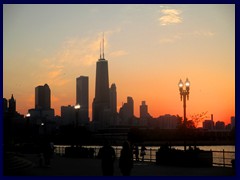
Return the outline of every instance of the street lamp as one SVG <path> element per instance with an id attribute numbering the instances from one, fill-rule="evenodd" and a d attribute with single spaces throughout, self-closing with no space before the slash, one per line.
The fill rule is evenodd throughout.
<path id="1" fill-rule="evenodd" d="M 74 107 L 76 111 L 76 127 L 78 127 L 78 118 L 79 114 L 78 116 L 79 112 L 81 106 L 78 104 L 74 106 Z"/>
<path id="2" fill-rule="evenodd" d="M 30 123 L 30 115 L 31 117 L 30 113 L 27 113 L 25 117 L 26 117 L 26 133 L 28 138 L 30 134 L 30 127 L 29 129 Z"/>
<path id="3" fill-rule="evenodd" d="M 26 117 L 30 117 L 31 116 L 29 112 L 27 115 L 26 113 Z"/>
<path id="4" fill-rule="evenodd" d="M 183 102 L 184 116 L 184 130 L 186 130 L 186 120 L 187 122 L 186 117 L 186 97 L 188 101 L 189 99 L 189 93 L 190 87 L 190 83 L 188 79 L 188 77 L 185 82 L 185 83 L 184 85 L 181 79 L 180 80 L 178 84 L 180 93 L 181 102 L 183 98 Z M 184 150 L 186 150 L 186 146 L 185 137 L 184 135 Z M 185 85 L 185 90 L 184 88 Z"/>
<path id="5" fill-rule="evenodd" d="M 27 113 L 25 117 L 26 117 L 26 118 L 27 123 L 26 121 L 28 127 L 29 123 L 29 120 L 31 115 L 29 114 L 31 113 Z"/>
<path id="6" fill-rule="evenodd" d="M 81 106 L 78 104 L 74 106 L 74 108 L 76 111 L 76 122 L 75 131 L 75 135 L 76 141 L 75 139 L 77 149 L 78 147 L 78 143 L 77 139 L 78 131 L 78 121 L 79 111 Z"/>

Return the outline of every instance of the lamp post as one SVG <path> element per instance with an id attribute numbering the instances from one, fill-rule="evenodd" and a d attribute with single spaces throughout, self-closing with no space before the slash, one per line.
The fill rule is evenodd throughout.
<path id="1" fill-rule="evenodd" d="M 29 121 L 31 115 L 29 114 L 31 113 L 27 113 L 25 117 L 26 117 L 26 122 L 28 126 L 30 122 Z"/>
<path id="2" fill-rule="evenodd" d="M 30 121 L 30 115 L 31 117 L 30 113 L 27 113 L 25 117 L 26 117 L 26 129 L 27 137 L 29 137 L 30 133 L 30 127 L 29 129 Z"/>
<path id="3" fill-rule="evenodd" d="M 188 101 L 189 97 L 190 83 L 188 79 L 188 77 L 185 82 L 185 83 L 184 85 L 181 79 L 180 80 L 178 84 L 180 93 L 181 102 L 183 99 L 183 107 L 184 113 L 183 111 L 184 117 L 184 123 L 183 121 L 184 129 L 184 151 L 186 151 L 186 143 L 185 139 L 186 123 L 187 119 L 186 118 L 186 97 Z M 184 88 L 185 85 L 185 90 Z"/>
<path id="4" fill-rule="evenodd" d="M 76 127 L 78 127 L 78 121 L 79 111 L 81 106 L 78 104 L 74 106 L 74 107 L 76 111 Z"/>
<path id="5" fill-rule="evenodd" d="M 75 131 L 75 137 L 76 139 L 75 138 L 76 146 L 77 148 L 78 146 L 77 136 L 78 134 L 78 119 L 80 107 L 80 105 L 78 104 L 74 106 L 74 108 L 76 111 L 76 118 Z"/>

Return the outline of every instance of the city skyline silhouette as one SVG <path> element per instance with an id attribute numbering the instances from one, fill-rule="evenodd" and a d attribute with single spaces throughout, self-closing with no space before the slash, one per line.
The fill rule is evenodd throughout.
<path id="1" fill-rule="evenodd" d="M 115 82 L 117 90 L 117 112 L 129 95 L 134 101 L 134 115 L 140 117 L 139 108 L 143 100 L 147 102 L 149 114 L 155 117 L 166 114 L 183 116 L 182 103 L 179 98 L 178 83 L 179 79 L 188 77 L 191 83 L 190 99 L 187 103 L 187 117 L 196 114 L 208 111 L 208 119 L 212 113 L 216 121 L 223 121 L 227 124 L 230 123 L 230 117 L 235 115 L 235 30 L 234 20 L 235 16 L 234 5 L 98 5 L 79 5 L 75 6 L 67 5 L 4 5 L 3 11 L 4 15 L 4 26 L 3 31 L 4 35 L 3 82 L 3 97 L 8 98 L 13 94 L 17 102 L 17 111 L 24 115 L 34 106 L 34 88 L 45 83 L 50 86 L 52 95 L 51 103 L 56 115 L 60 115 L 60 106 L 75 105 L 76 97 L 76 78 L 80 76 L 89 76 L 89 114 L 91 119 L 92 109 L 95 87 L 96 63 L 99 57 L 99 44 L 102 38 L 102 33 L 105 32 L 105 57 L 108 61 L 109 77 L 109 87 Z M 70 13 L 64 18 L 60 13 L 65 14 Z M 79 19 L 79 25 L 76 23 L 75 19 Z M 201 14 L 204 8 L 205 14 Z M 109 20 L 108 14 L 112 14 Z M 29 26 L 30 22 L 34 25 Z"/>

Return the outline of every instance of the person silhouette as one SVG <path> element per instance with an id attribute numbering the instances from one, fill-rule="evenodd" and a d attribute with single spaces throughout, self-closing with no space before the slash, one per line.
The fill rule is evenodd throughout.
<path id="1" fill-rule="evenodd" d="M 103 176 L 113 176 L 114 172 L 114 166 L 115 156 L 116 158 L 115 152 L 113 148 L 109 143 L 107 140 L 104 142 L 104 146 L 99 150 L 98 157 L 101 158 L 101 162 L 102 172 Z"/>
<path id="2" fill-rule="evenodd" d="M 123 176 L 129 176 L 133 167 L 133 156 L 131 148 L 128 142 L 126 140 L 123 144 L 119 160 L 119 167 Z"/>
<path id="3" fill-rule="evenodd" d="M 135 145 L 134 148 L 134 152 L 136 161 L 139 161 L 139 150 L 138 145 Z"/>
<path id="4" fill-rule="evenodd" d="M 142 158 L 142 163 L 144 161 L 144 157 L 146 154 L 145 149 L 146 151 L 146 148 L 143 144 L 141 147 L 141 151 L 140 155 Z"/>

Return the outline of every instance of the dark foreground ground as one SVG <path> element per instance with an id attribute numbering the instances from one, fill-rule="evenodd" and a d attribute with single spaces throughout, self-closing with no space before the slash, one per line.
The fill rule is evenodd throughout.
<path id="1" fill-rule="evenodd" d="M 28 167 L 24 168 L 20 168 L 16 170 L 11 170 L 9 175 L 26 176 L 102 176 L 101 169 L 101 161 L 98 159 L 69 158 L 61 157 L 56 155 L 52 158 L 50 167 L 39 167 L 37 155 L 32 154 L 30 155 L 25 155 L 21 157 L 29 160 L 33 162 L 33 166 Z M 159 166 L 153 163 L 141 162 L 134 162 L 134 166 L 132 170 L 131 176 L 235 176 L 235 169 L 227 167 L 210 167 L 204 168 L 182 167 Z M 122 176 L 119 168 L 118 167 L 118 160 L 116 160 L 114 166 L 115 167 L 114 176 Z"/>

